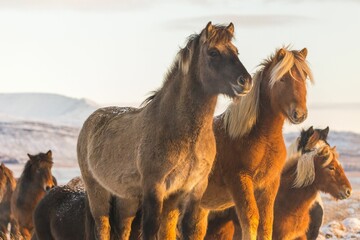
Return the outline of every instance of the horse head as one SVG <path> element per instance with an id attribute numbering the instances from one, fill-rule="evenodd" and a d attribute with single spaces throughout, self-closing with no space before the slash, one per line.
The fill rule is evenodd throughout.
<path id="1" fill-rule="evenodd" d="M 41 188 L 45 191 L 47 191 L 54 187 L 56 185 L 54 177 L 52 175 L 51 171 L 53 164 L 52 157 L 52 153 L 50 149 L 47 153 L 40 153 L 36 155 L 34 155 L 28 154 L 29 159 L 30 169 L 33 181 L 36 182 L 37 186 Z"/>
<path id="2" fill-rule="evenodd" d="M 298 124 L 304 121 L 307 117 L 306 94 L 306 79 L 309 78 L 312 82 L 312 73 L 306 61 L 307 49 L 305 48 L 300 51 L 294 50 L 291 51 L 286 48 L 281 48 L 267 61 L 268 69 L 265 73 L 269 75 L 268 90 L 269 97 L 273 109 L 277 109 L 282 112 L 285 117 L 293 124 Z"/>
<path id="3" fill-rule="evenodd" d="M 224 94 L 230 97 L 238 97 L 246 94 L 252 89 L 252 80 L 250 75 L 241 62 L 238 57 L 238 51 L 232 42 L 234 31 L 234 26 L 231 22 L 228 26 L 212 25 L 210 21 L 205 28 L 201 31 L 200 35 L 196 35 L 190 38 L 186 47 L 180 52 L 181 56 L 181 64 L 183 71 L 187 73 L 189 69 L 197 74 L 205 92 L 212 94 Z M 193 53 L 198 52 L 198 57 Z"/>
<path id="4" fill-rule="evenodd" d="M 337 199 L 345 199 L 351 196 L 352 189 L 351 184 L 346 176 L 343 168 L 340 163 L 338 159 L 339 155 L 336 150 L 336 146 L 332 148 L 326 145 L 318 151 L 318 154 L 314 157 L 315 173 L 315 178 L 314 183 L 317 187 L 320 190 L 331 195 Z"/>

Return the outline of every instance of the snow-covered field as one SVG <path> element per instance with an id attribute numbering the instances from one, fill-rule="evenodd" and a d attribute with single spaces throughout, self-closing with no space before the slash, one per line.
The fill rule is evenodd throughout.
<path id="1" fill-rule="evenodd" d="M 5 162 L 8 167 L 13 170 L 16 176 L 20 175 L 27 157 L 27 153 L 35 154 L 41 151 L 44 152 L 50 149 L 53 151 L 54 163 L 53 173 L 60 184 L 64 184 L 74 177 L 80 175 L 76 157 L 76 141 L 82 123 L 91 112 L 98 108 L 96 104 L 86 100 L 68 98 L 63 96 L 44 94 L 0 94 L 0 161 Z M 340 160 L 346 171 L 353 188 L 353 194 L 349 199 L 342 201 L 336 201 L 327 195 L 323 195 L 325 210 L 325 219 L 320 239 L 328 238 L 333 239 L 343 238 L 348 239 L 360 239 L 360 132 L 338 131 L 336 126 L 345 127 L 338 123 L 330 124 L 313 124 L 323 128 L 329 125 L 331 129 L 329 139 L 330 145 L 336 145 L 340 155 Z M 334 112 L 342 110 L 329 106 L 324 106 L 318 110 L 313 108 L 314 112 L 329 114 L 324 108 Z M 299 133 L 286 130 L 285 138 L 288 145 Z M 345 111 L 359 111 L 358 105 L 346 106 Z M 355 118 L 343 119 L 355 125 L 359 122 L 352 122 Z M 10 105 L 11 101 L 18 101 L 15 99 L 23 99 L 16 104 Z M 338 121 L 342 120 L 337 115 Z M 219 107 L 218 113 L 222 111 Z"/>

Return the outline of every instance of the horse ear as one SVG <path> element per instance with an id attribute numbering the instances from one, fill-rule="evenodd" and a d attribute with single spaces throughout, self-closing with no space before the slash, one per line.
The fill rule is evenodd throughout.
<path id="1" fill-rule="evenodd" d="M 28 153 L 27 154 L 27 155 L 31 161 L 32 157 L 33 159 L 33 155 L 32 155 Z"/>
<path id="2" fill-rule="evenodd" d="M 312 125 L 311 128 L 310 126 L 308 130 L 305 131 L 308 133 L 308 135 L 312 136 L 310 135 L 314 134 L 314 130 Z"/>
<path id="3" fill-rule="evenodd" d="M 213 27 L 211 21 L 209 22 L 208 23 L 203 31 L 202 30 L 201 36 L 200 38 L 201 42 L 205 42 L 208 38 L 213 29 Z"/>
<path id="4" fill-rule="evenodd" d="M 213 30 L 212 22 L 210 21 L 209 21 L 206 27 L 206 32 L 208 38 L 209 33 Z"/>
<path id="5" fill-rule="evenodd" d="M 278 61 L 281 61 L 284 57 L 286 54 L 286 50 L 284 48 L 280 48 L 282 49 L 278 50 L 276 58 Z"/>
<path id="6" fill-rule="evenodd" d="M 326 160 L 328 159 L 330 155 L 330 151 L 331 151 L 329 146 L 325 145 L 327 146 L 325 146 L 319 151 L 318 155 L 321 159 L 322 160 Z"/>
<path id="7" fill-rule="evenodd" d="M 326 129 L 321 130 L 321 135 L 324 139 L 325 140 L 326 140 L 329 132 L 329 126 L 325 128 Z"/>
<path id="8" fill-rule="evenodd" d="M 50 149 L 46 154 L 49 159 L 52 158 L 52 151 Z"/>
<path id="9" fill-rule="evenodd" d="M 307 56 L 308 52 L 307 48 L 303 48 L 299 53 L 304 57 L 304 60 Z"/>
<path id="10" fill-rule="evenodd" d="M 234 24 L 231 22 L 227 27 L 226 29 L 233 35 L 234 33 Z"/>

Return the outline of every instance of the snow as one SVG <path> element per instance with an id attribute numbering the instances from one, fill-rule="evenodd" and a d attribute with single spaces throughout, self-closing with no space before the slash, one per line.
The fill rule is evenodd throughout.
<path id="1" fill-rule="evenodd" d="M 325 225 L 325 226 L 321 227 L 321 235 L 318 239 L 322 240 L 323 239 L 360 239 L 360 219 L 356 218 L 347 218 L 341 222 L 337 221 L 332 221 Z"/>
<path id="2" fill-rule="evenodd" d="M 47 122 L 65 125 L 76 126 L 81 125 L 86 118 L 90 114 L 100 106 L 86 99 L 76 99 L 56 94 L 36 93 L 13 93 L 11 94 L 0 94 L 0 119 L 4 121 L 19 120 L 27 120 Z"/>

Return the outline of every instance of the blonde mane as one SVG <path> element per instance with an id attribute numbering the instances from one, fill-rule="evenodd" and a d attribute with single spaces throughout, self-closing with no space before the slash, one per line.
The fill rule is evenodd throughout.
<path id="1" fill-rule="evenodd" d="M 230 104 L 224 114 L 224 126 L 230 137 L 235 138 L 244 136 L 249 133 L 256 123 L 258 117 L 260 96 L 260 85 L 264 78 L 265 78 L 263 74 L 265 68 L 275 62 L 277 54 L 273 54 L 270 58 L 266 59 L 259 65 L 260 69 L 253 75 L 253 88 L 247 95 Z M 269 87 L 272 88 L 276 82 L 280 80 L 288 71 L 293 78 L 294 78 L 290 70 L 291 70 L 294 65 L 303 80 L 308 78 L 313 83 L 313 76 L 306 60 L 299 51 L 291 51 L 286 47 L 276 51 L 276 53 L 280 51 L 284 54 L 283 58 L 274 65 L 271 70 L 270 75 Z"/>
<path id="2" fill-rule="evenodd" d="M 299 157 L 297 161 L 297 165 L 295 173 L 296 176 L 293 184 L 293 188 L 300 188 L 308 186 L 314 182 L 315 178 L 315 170 L 314 157 L 325 148 L 328 148 L 329 153 L 330 151 L 329 158 L 322 164 L 322 168 L 328 165 L 334 158 L 337 159 L 337 153 L 335 152 L 335 148 L 331 148 L 327 145 L 324 142 L 324 145 L 320 146 L 312 151 L 304 154 Z"/>

